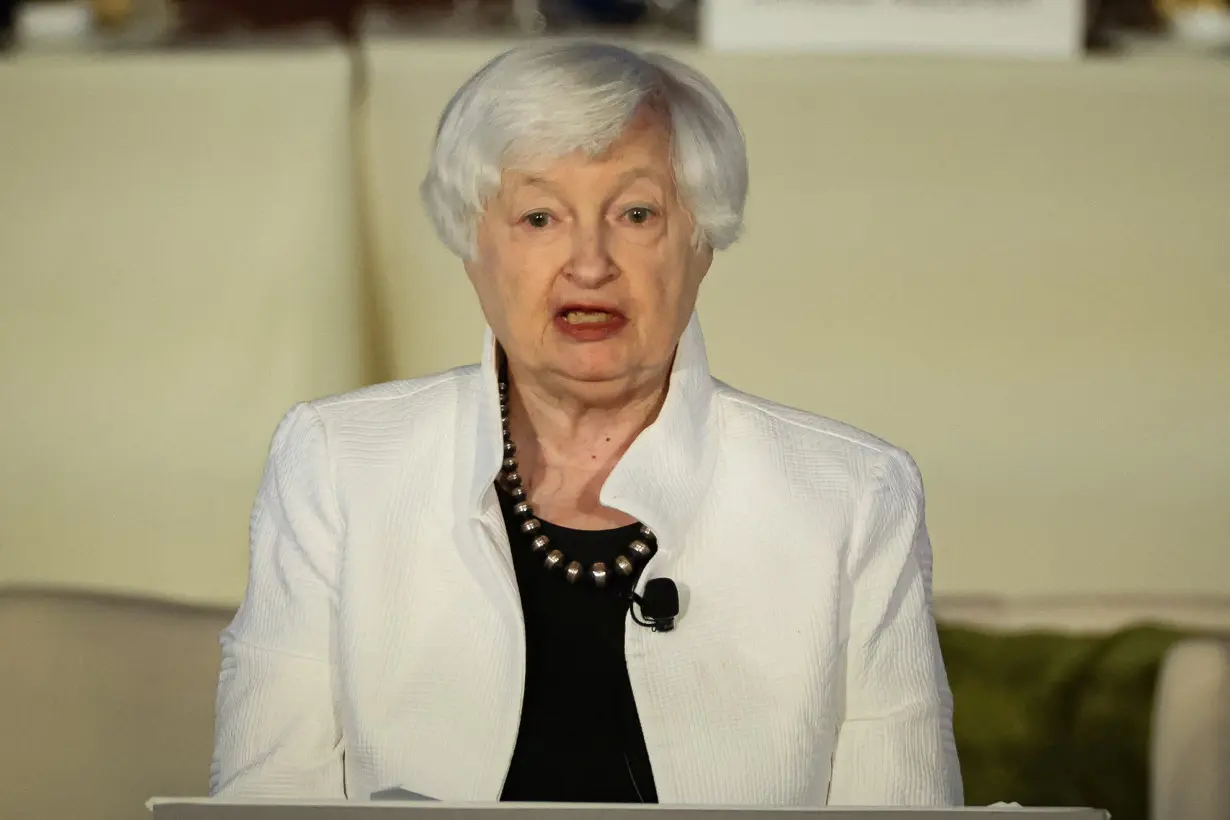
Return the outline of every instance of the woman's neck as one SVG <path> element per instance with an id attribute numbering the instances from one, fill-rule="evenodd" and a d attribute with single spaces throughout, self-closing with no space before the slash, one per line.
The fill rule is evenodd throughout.
<path id="1" fill-rule="evenodd" d="M 640 389 L 630 390 L 616 401 L 605 400 L 600 404 L 586 401 L 583 397 L 560 390 L 547 390 L 531 379 L 519 378 L 513 372 L 510 387 L 510 432 L 531 504 L 539 516 L 555 524 L 580 529 L 599 529 L 632 523 L 632 517 L 602 506 L 598 497 L 603 484 L 633 440 L 655 420 L 665 398 L 668 374 Z"/>

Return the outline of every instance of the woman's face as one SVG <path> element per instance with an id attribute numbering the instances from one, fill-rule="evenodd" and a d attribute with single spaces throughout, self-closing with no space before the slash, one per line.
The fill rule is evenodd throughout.
<path id="1" fill-rule="evenodd" d="M 674 350 L 694 308 L 698 289 L 712 259 L 711 250 L 694 247 L 692 219 L 679 200 L 671 169 L 669 133 L 655 116 L 645 115 L 635 118 L 619 139 L 601 156 L 570 155 L 532 170 L 506 170 L 499 193 L 489 200 L 477 231 L 477 256 L 466 267 L 488 321 L 519 377 L 529 376 L 545 386 L 598 399 L 660 382 L 670 367 Z"/>

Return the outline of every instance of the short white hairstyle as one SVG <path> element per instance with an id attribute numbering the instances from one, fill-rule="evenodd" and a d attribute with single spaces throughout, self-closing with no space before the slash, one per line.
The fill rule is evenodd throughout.
<path id="1" fill-rule="evenodd" d="M 746 146 L 738 121 L 716 87 L 699 72 L 677 60 L 660 54 L 642 54 L 614 45 L 592 42 L 543 41 L 506 51 L 479 70 L 454 95 L 441 115 L 427 173 L 419 191 L 441 241 L 458 256 L 470 260 L 476 252 L 475 230 L 488 198 L 499 190 L 502 171 L 518 163 L 548 161 L 580 150 L 596 157 L 614 142 L 642 107 L 651 104 L 669 121 L 673 172 L 682 202 L 696 223 L 695 241 L 720 251 L 733 243 L 741 232 L 748 185 Z"/>

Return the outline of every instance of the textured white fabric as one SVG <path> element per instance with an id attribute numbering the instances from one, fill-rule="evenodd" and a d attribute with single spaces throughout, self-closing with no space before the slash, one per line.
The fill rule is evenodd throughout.
<path id="1" fill-rule="evenodd" d="M 662 803 L 816 805 L 948 805 L 961 803 L 961 784 L 951 727 L 951 701 L 930 608 L 930 556 L 919 473 L 907 454 L 851 427 L 742 394 L 711 378 L 695 317 L 680 343 L 661 415 L 634 442 L 602 488 L 601 501 L 640 519 L 658 533 L 660 548 L 639 582 L 666 575 L 680 584 L 683 607 L 676 631 L 659 635 L 629 624 L 625 646 L 628 669 Z M 523 626 L 508 542 L 493 485 L 502 456 L 491 333 L 481 364 L 426 378 L 387 384 L 294 408 L 278 428 L 253 514 L 250 580 L 245 601 L 224 636 L 212 794 L 233 796 L 368 798 L 373 791 L 397 786 L 450 801 L 496 800 L 501 790 L 518 730 L 524 670 Z"/>

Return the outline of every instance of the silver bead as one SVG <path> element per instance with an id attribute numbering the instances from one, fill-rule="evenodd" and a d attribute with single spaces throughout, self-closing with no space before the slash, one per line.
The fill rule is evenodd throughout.
<path id="1" fill-rule="evenodd" d="M 531 543 L 532 550 L 536 552 L 541 552 L 546 549 L 550 542 L 548 536 L 540 534 L 541 535 L 536 536 Z"/>
<path id="2" fill-rule="evenodd" d="M 645 559 L 651 554 L 652 550 L 650 546 L 643 541 L 639 540 L 634 540 L 629 544 L 629 548 L 634 555 L 641 559 Z"/>
<path id="3" fill-rule="evenodd" d="M 498 391 L 502 394 L 506 393 L 508 389 L 507 383 L 502 381 L 498 383 Z"/>
<path id="4" fill-rule="evenodd" d="M 526 492 L 524 488 L 520 486 L 511 486 L 508 491 L 509 496 L 515 501 L 520 501 L 526 499 Z"/>
<path id="5" fill-rule="evenodd" d="M 643 538 L 652 540 L 652 539 L 656 538 L 655 534 L 652 529 L 645 525 L 641 523 L 640 529 L 640 533 Z"/>
<path id="6" fill-rule="evenodd" d="M 617 572 L 624 576 L 628 576 L 632 574 L 634 567 L 630 559 L 623 555 L 618 555 L 615 560 L 615 567 Z"/>
<path id="7" fill-rule="evenodd" d="M 541 522 L 535 518 L 530 518 L 522 523 L 520 526 L 521 531 L 526 534 L 530 534 L 539 531 L 541 527 Z"/>
<path id="8" fill-rule="evenodd" d="M 511 485 L 520 486 L 522 482 L 522 476 L 516 471 L 505 472 L 504 477 L 506 482 Z"/>
<path id="9" fill-rule="evenodd" d="M 515 444 L 511 441 L 506 441 L 504 444 L 504 452 L 507 456 L 511 456 L 515 454 L 517 449 Z"/>
<path id="10" fill-rule="evenodd" d="M 564 560 L 564 556 L 562 552 L 557 549 L 548 553 L 544 562 L 544 566 L 549 570 L 552 570 L 559 566 Z"/>
<path id="11" fill-rule="evenodd" d="M 566 579 L 570 583 L 575 583 L 582 575 L 583 568 L 580 562 L 574 560 L 567 565 L 565 572 Z"/>
<path id="12" fill-rule="evenodd" d="M 515 504 L 513 508 L 514 513 L 519 516 L 529 516 L 533 515 L 531 506 L 526 502 L 522 501 Z"/>
<path id="13" fill-rule="evenodd" d="M 500 413 L 502 419 L 507 419 L 509 415 L 509 406 L 506 402 L 502 401 L 499 407 Z"/>
<path id="14" fill-rule="evenodd" d="M 592 580 L 597 587 L 601 587 L 605 586 L 607 580 L 608 572 L 605 564 L 601 562 L 596 562 L 591 566 L 590 573 Z"/>
<path id="15" fill-rule="evenodd" d="M 508 457 L 502 462 L 502 467 L 505 471 L 514 472 L 517 470 L 518 464 L 516 457 Z"/>

